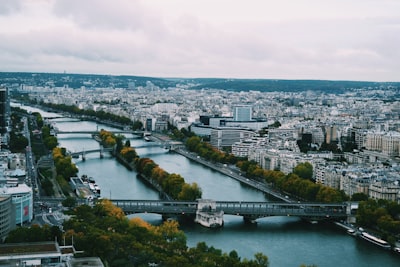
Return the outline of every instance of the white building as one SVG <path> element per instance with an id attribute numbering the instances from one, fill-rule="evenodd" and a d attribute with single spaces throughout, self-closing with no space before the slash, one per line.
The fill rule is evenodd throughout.
<path id="1" fill-rule="evenodd" d="M 252 119 L 252 106 L 250 105 L 238 105 L 233 107 L 233 120 L 236 121 L 251 121 Z"/>
<path id="2" fill-rule="evenodd" d="M 249 150 L 253 148 L 265 148 L 267 142 L 267 138 L 265 137 L 260 137 L 254 136 L 254 137 L 250 139 L 246 139 L 240 142 L 235 142 L 232 146 L 232 154 L 236 156 L 237 157 L 248 157 L 249 153 Z"/>
<path id="3" fill-rule="evenodd" d="M 400 188 L 399 181 L 392 181 L 384 179 L 380 179 L 382 180 L 376 181 L 374 182 L 369 185 L 369 192 L 368 196 L 371 198 L 376 199 L 381 199 L 398 202 L 399 201 L 398 197 L 400 190 Z"/>
<path id="4" fill-rule="evenodd" d="M 252 131 L 250 131 L 246 129 L 235 128 L 225 127 L 219 127 L 221 128 L 216 128 L 211 130 L 210 144 L 214 147 L 221 149 L 225 147 L 227 147 L 231 148 L 232 145 L 236 142 L 240 142 L 247 139 L 251 138 L 256 135 L 256 133 Z"/>
<path id="5" fill-rule="evenodd" d="M 0 190 L 0 195 L 10 195 L 13 203 L 15 207 L 15 224 L 21 224 L 32 221 L 33 217 L 33 197 L 32 188 L 24 184 L 18 184 L 18 186 L 9 187 L 3 186 Z"/>

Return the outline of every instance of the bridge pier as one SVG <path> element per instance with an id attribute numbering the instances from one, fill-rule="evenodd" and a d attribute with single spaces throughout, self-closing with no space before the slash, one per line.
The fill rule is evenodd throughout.
<path id="1" fill-rule="evenodd" d="M 82 155 L 82 161 L 85 161 L 86 160 L 85 153 L 83 150 Z"/>
<path id="2" fill-rule="evenodd" d="M 243 220 L 245 224 L 257 224 L 256 218 L 257 220 L 257 218 L 247 216 L 243 216 Z"/>

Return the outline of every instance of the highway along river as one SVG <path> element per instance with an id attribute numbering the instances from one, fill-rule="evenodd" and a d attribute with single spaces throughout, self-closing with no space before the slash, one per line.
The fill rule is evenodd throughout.
<path id="1" fill-rule="evenodd" d="M 271 267 L 310 265 L 314 264 L 320 267 L 327 267 L 350 266 L 354 267 L 375 266 L 400 266 L 400 256 L 381 249 L 362 240 L 356 239 L 335 226 L 328 224 L 312 224 L 301 221 L 294 217 L 272 217 L 257 220 L 257 225 L 244 224 L 243 219 L 237 216 L 224 216 L 225 226 L 220 229 L 209 229 L 195 224 L 181 225 L 181 229 L 186 233 L 188 246 L 192 247 L 203 241 L 227 253 L 235 249 L 242 258 L 253 258 L 255 253 L 261 252 L 268 256 Z M 181 155 L 169 153 L 163 148 L 152 147 L 136 149 L 140 157 L 150 157 L 165 170 L 171 173 L 180 173 L 188 183 L 195 182 L 202 188 L 204 198 L 219 200 L 254 201 L 269 201 L 265 195 L 226 176 L 189 160 Z M 86 154 L 86 160 L 75 159 L 80 175 L 85 174 L 93 177 L 101 188 L 101 194 L 103 198 L 126 199 L 159 199 L 157 192 L 150 188 L 146 184 L 136 177 L 136 173 L 128 170 L 107 154 L 101 160 L 98 153 Z M 99 148 L 98 143 L 87 134 L 58 134 L 59 145 L 73 152 Z M 72 121 L 68 118 L 54 119 L 59 130 L 94 130 L 103 128 L 109 130 L 114 129 L 107 126 L 85 121 Z M 161 216 L 152 214 L 133 215 L 139 216 L 153 224 L 161 224 Z M 147 143 L 141 139 L 131 138 L 131 146 L 138 146 Z M 43 116 L 56 116 L 60 115 L 44 112 L 35 108 L 24 107 L 28 110 L 41 112 Z"/>

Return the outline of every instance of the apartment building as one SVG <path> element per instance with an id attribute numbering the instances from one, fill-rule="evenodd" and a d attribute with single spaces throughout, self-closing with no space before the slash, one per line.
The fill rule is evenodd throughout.
<path id="1" fill-rule="evenodd" d="M 368 195 L 370 198 L 377 199 L 382 199 L 392 201 L 394 201 L 400 204 L 399 194 L 400 192 L 400 188 L 399 181 L 392 181 L 384 179 L 381 179 L 381 180 L 373 182 L 369 185 L 369 191 Z"/>
<path id="2" fill-rule="evenodd" d="M 236 128 L 226 127 L 218 127 L 220 128 L 215 128 L 211 130 L 210 144 L 214 147 L 215 147 L 221 150 L 225 147 L 231 148 L 234 143 L 236 142 L 240 142 L 247 139 L 250 139 L 256 135 L 256 133 L 247 129 Z"/>

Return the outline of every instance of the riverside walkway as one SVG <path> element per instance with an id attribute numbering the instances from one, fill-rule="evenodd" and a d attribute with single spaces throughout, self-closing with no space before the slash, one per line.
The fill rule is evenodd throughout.
<path id="1" fill-rule="evenodd" d="M 350 214 L 350 209 L 348 203 L 335 203 L 331 204 L 323 203 L 293 203 L 271 202 L 227 201 L 216 201 L 216 211 L 222 211 L 226 214 L 232 215 L 243 216 L 245 221 L 253 221 L 259 218 L 274 216 L 295 216 L 307 220 L 337 220 L 346 219 Z M 112 203 L 123 210 L 126 214 L 143 213 L 153 213 L 165 216 L 181 215 L 192 216 L 196 214 L 198 203 L 197 201 L 172 201 L 150 200 L 124 200 L 112 199 Z"/>

